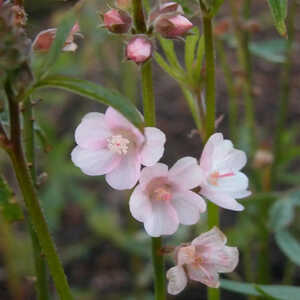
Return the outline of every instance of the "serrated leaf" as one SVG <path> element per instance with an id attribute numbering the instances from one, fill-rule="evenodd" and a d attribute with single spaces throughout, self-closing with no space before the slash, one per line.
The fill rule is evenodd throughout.
<path id="1" fill-rule="evenodd" d="M 300 293 L 300 289 L 299 287 L 280 285 L 265 285 L 246 283 L 228 280 L 221 280 L 221 288 L 238 293 L 247 295 L 260 296 L 267 296 L 276 299 L 281 300 L 285 300 L 298 299 Z"/>
<path id="2" fill-rule="evenodd" d="M 103 87 L 100 85 L 86 80 L 82 80 L 70 77 L 58 75 L 56 76 L 50 76 L 40 81 L 35 84 L 34 89 L 49 87 L 57 88 L 67 90 L 71 92 L 88 98 L 102 103 L 112 107 L 117 110 L 122 114 L 137 127 L 141 129 L 143 126 L 143 121 L 141 115 L 131 101 L 117 92 Z"/>
<path id="3" fill-rule="evenodd" d="M 64 17 L 64 18 L 58 27 L 56 34 L 55 40 L 53 42 L 48 54 L 46 55 L 45 59 L 37 73 L 38 73 L 37 77 L 39 78 L 44 76 L 48 73 L 50 69 L 55 63 L 58 59 L 61 53 L 65 43 L 70 33 L 72 28 L 74 25 L 76 21 L 75 15 L 71 12 Z"/>
<path id="4" fill-rule="evenodd" d="M 278 246 L 283 252 L 291 261 L 299 266 L 300 266 L 300 244 L 288 231 L 284 230 L 280 231 L 275 234 L 275 238 Z"/>
<path id="5" fill-rule="evenodd" d="M 0 208 L 1 212 L 6 220 L 6 221 L 11 222 L 18 221 L 23 219 L 23 213 L 21 208 L 19 204 L 17 203 L 13 192 L 2 177 L 0 177 Z"/>
<path id="6" fill-rule="evenodd" d="M 286 0 L 268 0 L 269 6 L 270 7 L 272 16 L 276 27 L 278 31 L 282 36 L 286 36 L 287 34 L 287 30 L 285 22 L 287 15 L 287 11 L 288 1 Z"/>

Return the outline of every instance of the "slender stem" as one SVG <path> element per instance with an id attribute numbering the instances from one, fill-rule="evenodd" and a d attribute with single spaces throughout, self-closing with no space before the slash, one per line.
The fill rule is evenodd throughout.
<path id="1" fill-rule="evenodd" d="M 215 130 L 215 116 L 216 112 L 215 101 L 215 55 L 213 35 L 213 24 L 212 17 L 205 10 L 205 8 L 200 0 L 200 5 L 203 15 L 204 38 L 205 44 L 206 71 L 206 84 L 205 88 L 206 96 L 206 108 L 205 131 L 205 143 L 209 138 L 214 132 Z M 217 206 L 210 201 L 207 208 L 208 216 L 208 227 L 211 228 L 219 225 L 219 210 Z M 220 300 L 220 290 L 216 289 L 208 288 L 208 300 Z"/>
<path id="2" fill-rule="evenodd" d="M 146 29 L 146 25 L 144 13 L 143 9 L 142 0 L 133 0 L 132 4 L 133 6 L 133 11 L 135 28 L 138 34 L 139 33 L 146 33 L 147 27 Z"/>
<path id="3" fill-rule="evenodd" d="M 10 119 L 11 133 L 12 150 L 8 152 L 10 156 L 23 197 L 32 223 L 39 240 L 41 246 L 45 254 L 48 264 L 51 273 L 56 287 L 60 296 L 61 300 L 72 300 L 73 298 L 63 269 L 51 236 L 43 213 L 38 198 L 23 151 L 21 141 L 21 133 L 19 109 L 19 104 L 16 100 L 10 83 L 8 80 L 5 85 L 5 90 L 8 98 Z"/>
<path id="4" fill-rule="evenodd" d="M 48 285 L 48 279 L 46 262 L 44 257 L 36 234 L 30 221 L 29 222 L 29 228 L 31 236 L 32 242 L 34 259 L 36 275 L 37 279 L 36 283 L 37 297 L 38 300 L 49 300 Z M 36 182 L 36 166 L 35 155 L 34 124 L 32 106 L 29 98 L 28 101 L 24 101 L 23 114 L 23 121 L 24 126 L 23 131 L 23 141 L 25 149 L 26 158 L 30 166 L 31 176 L 34 183 Z"/>

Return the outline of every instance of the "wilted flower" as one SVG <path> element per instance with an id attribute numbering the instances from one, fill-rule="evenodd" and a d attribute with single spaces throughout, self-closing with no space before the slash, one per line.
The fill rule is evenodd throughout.
<path id="1" fill-rule="evenodd" d="M 128 13 L 122 10 L 118 9 L 110 9 L 110 10 L 106 12 L 103 16 L 103 18 L 104 26 L 110 31 L 114 33 L 120 33 L 118 34 L 126 33 L 128 32 L 131 26 L 132 22 L 132 20 Z"/>
<path id="2" fill-rule="evenodd" d="M 56 36 L 57 29 L 55 28 L 51 28 L 40 32 L 36 37 L 34 41 L 32 46 L 34 51 L 41 52 L 47 52 L 49 51 Z M 69 35 L 65 42 L 65 44 L 62 50 L 63 51 L 69 51 L 73 52 L 77 50 L 77 45 L 74 41 L 74 36 L 78 36 L 82 37 L 83 36 L 79 33 L 80 29 L 79 24 L 76 22 L 74 26 L 73 26 Z"/>
<path id="3" fill-rule="evenodd" d="M 193 24 L 185 17 L 179 14 L 174 14 L 176 15 L 163 15 L 157 18 L 157 19 L 154 24 L 155 31 L 160 33 L 163 37 L 168 38 L 176 38 L 184 36 L 193 26 Z"/>
<path id="4" fill-rule="evenodd" d="M 152 43 L 147 37 L 143 36 L 137 36 L 132 39 L 129 42 L 126 47 L 126 58 L 133 61 L 138 64 L 141 64 L 145 62 L 151 58 L 153 50 L 153 46 Z"/>
<path id="5" fill-rule="evenodd" d="M 102 175 L 106 174 L 106 180 L 111 187 L 119 190 L 130 189 L 136 184 L 140 176 L 141 164 L 148 166 L 154 165 L 162 156 L 164 151 L 165 137 L 164 133 L 159 129 L 152 127 L 146 127 L 143 134 L 123 116 L 112 108 L 110 106 L 104 114 L 95 112 L 87 114 L 76 129 L 75 134 L 75 138 L 77 145 L 72 152 L 72 160 L 85 174 L 93 176 Z"/>
<path id="6" fill-rule="evenodd" d="M 245 208 L 235 200 L 249 196 L 251 192 L 247 190 L 248 186 L 248 177 L 240 171 L 245 165 L 247 160 L 246 155 L 243 151 L 235 149 L 231 141 L 223 139 L 223 135 L 220 133 L 214 133 L 209 139 L 204 148 L 200 161 L 200 166 L 203 172 L 204 176 L 201 180 L 200 187 L 201 187 L 200 194 L 217 205 L 226 209 L 239 211 Z"/>
<path id="7" fill-rule="evenodd" d="M 129 205 L 132 216 L 137 220 L 144 223 L 145 230 L 150 236 L 157 237 L 163 235 L 170 235 L 175 233 L 180 223 L 186 225 L 191 225 L 197 223 L 200 217 L 200 213 L 203 213 L 206 209 L 206 203 L 197 193 L 190 191 L 198 185 L 198 179 L 201 174 L 200 168 L 195 158 L 189 157 L 184 157 L 176 162 L 173 167 L 169 170 L 167 165 L 159 163 L 151 167 L 144 168 L 141 173 L 139 184 L 135 189 L 130 198 Z"/>
<path id="8" fill-rule="evenodd" d="M 212 288 L 218 288 L 220 284 L 219 281 L 219 273 L 226 273 L 231 272 L 236 268 L 239 258 L 238 248 L 234 247 L 225 246 L 227 240 L 225 236 L 216 226 L 209 231 L 200 235 L 191 242 L 191 244 L 178 247 L 176 251 L 176 266 L 168 270 L 167 277 L 169 281 L 168 286 L 168 293 L 174 295 L 180 293 L 185 287 L 189 279 L 200 282 Z"/>

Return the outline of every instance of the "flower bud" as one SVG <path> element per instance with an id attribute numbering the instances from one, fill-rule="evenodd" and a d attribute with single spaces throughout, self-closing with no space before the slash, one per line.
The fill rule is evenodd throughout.
<path id="1" fill-rule="evenodd" d="M 151 58 L 153 50 L 153 46 L 150 40 L 147 38 L 143 36 L 137 36 L 130 40 L 126 48 L 126 58 L 133 61 L 138 64 L 141 64 L 145 62 L 149 59 Z"/>
<path id="2" fill-rule="evenodd" d="M 183 10 L 181 6 L 181 5 L 176 2 L 168 2 L 163 4 L 162 4 L 156 8 L 152 11 L 149 18 L 149 22 L 151 23 L 158 17 L 163 14 L 178 13 L 183 14 Z"/>
<path id="3" fill-rule="evenodd" d="M 154 25 L 155 30 L 160 33 L 163 37 L 168 38 L 177 38 L 185 35 L 193 26 L 193 25 L 188 19 L 183 16 L 179 14 L 178 14 L 170 16 L 171 15 L 169 15 L 158 17 Z"/>
<path id="4" fill-rule="evenodd" d="M 127 33 L 129 30 L 131 26 L 132 22 L 132 20 L 128 13 L 122 10 L 118 9 L 112 9 L 108 11 L 103 15 L 104 24 L 105 26 L 110 32 L 122 34 L 123 33 Z"/>
<path id="5" fill-rule="evenodd" d="M 258 149 L 255 154 L 253 162 L 253 166 L 255 169 L 259 169 L 272 165 L 274 158 L 273 154 L 270 150 L 261 148 L 263 149 Z"/>

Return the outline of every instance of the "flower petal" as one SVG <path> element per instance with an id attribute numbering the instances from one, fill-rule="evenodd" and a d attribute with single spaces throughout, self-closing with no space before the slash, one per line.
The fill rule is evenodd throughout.
<path id="1" fill-rule="evenodd" d="M 219 280 L 219 276 L 217 272 L 212 268 L 213 269 L 207 269 L 202 266 L 203 265 L 197 264 L 191 264 L 186 266 L 188 275 L 189 278 L 195 281 L 201 282 L 209 287 L 216 288 L 218 288 L 220 284 Z"/>
<path id="2" fill-rule="evenodd" d="M 200 217 L 200 213 L 201 213 L 205 212 L 206 208 L 206 204 L 202 197 L 199 195 L 191 191 L 184 191 L 186 192 L 176 193 L 172 196 L 171 202 L 177 213 L 178 218 L 180 223 L 186 225 L 191 225 L 195 224 L 199 221 Z"/>
<path id="3" fill-rule="evenodd" d="M 212 159 L 214 152 L 215 147 L 220 144 L 223 140 L 223 135 L 220 133 L 215 133 L 210 137 L 204 147 L 200 160 L 200 165 L 202 169 L 206 172 L 208 172 L 211 170 L 213 161 Z"/>
<path id="4" fill-rule="evenodd" d="M 152 213 L 152 208 L 150 199 L 147 197 L 146 193 L 144 193 L 140 185 L 138 185 L 135 189 L 131 195 L 129 203 L 130 212 L 135 219 L 141 222 L 144 222 L 147 217 Z"/>
<path id="5" fill-rule="evenodd" d="M 107 123 L 110 129 L 114 130 L 115 129 L 123 129 L 128 130 L 135 136 L 138 146 L 142 144 L 144 141 L 144 137 L 143 135 L 138 128 L 137 128 L 121 114 L 111 107 L 108 107 L 105 113 L 105 120 Z"/>
<path id="6" fill-rule="evenodd" d="M 200 192 L 203 196 L 217 205 L 223 208 L 236 211 L 240 211 L 244 210 L 244 206 L 237 202 L 233 197 L 228 194 L 224 192 L 214 191 L 214 190 L 203 187 Z"/>
<path id="7" fill-rule="evenodd" d="M 104 115 L 100 113 L 94 113 L 90 113 L 85 116 L 75 131 L 75 138 L 76 142 L 80 147 L 93 150 L 97 150 L 101 148 L 106 144 L 106 140 L 111 134 L 111 133 L 106 124 L 104 119 Z"/>
<path id="8" fill-rule="evenodd" d="M 162 235 L 170 235 L 176 232 L 179 225 L 179 221 L 175 210 L 168 202 L 162 201 L 152 201 L 152 211 L 151 215 L 147 217 L 146 221 L 144 223 L 145 229 L 148 234 L 153 237 L 158 237 Z"/>
<path id="9" fill-rule="evenodd" d="M 224 157 L 224 159 L 220 161 L 216 164 L 215 169 L 226 172 L 234 171 L 238 171 L 240 170 L 246 165 L 247 159 L 245 152 L 241 151 L 242 150 L 233 149 L 228 155 Z"/>
<path id="10" fill-rule="evenodd" d="M 196 238 L 192 241 L 192 245 L 199 246 L 213 247 L 217 245 L 218 246 L 223 246 L 226 244 L 227 240 L 226 236 L 223 233 L 219 228 L 215 227 L 212 228 L 212 229 L 202 234 Z"/>
<path id="11" fill-rule="evenodd" d="M 144 130 L 144 134 L 146 139 L 143 148 L 141 152 L 142 164 L 146 166 L 151 166 L 158 162 L 163 155 L 164 151 L 164 145 L 166 141 L 166 137 L 164 133 L 160 130 L 158 128 L 152 127 L 146 127 Z"/>
<path id="12" fill-rule="evenodd" d="M 196 247 L 193 245 L 188 245 L 190 246 L 179 247 L 179 249 L 177 255 L 177 265 L 181 265 L 190 264 L 194 262 L 196 254 Z"/>
<path id="13" fill-rule="evenodd" d="M 248 177 L 244 174 L 240 172 L 236 172 L 234 175 L 230 176 L 222 177 L 218 179 L 217 185 L 212 187 L 212 189 L 217 190 L 215 191 L 233 192 L 246 190 L 248 187 Z"/>
<path id="14" fill-rule="evenodd" d="M 116 168 L 110 173 L 106 175 L 106 180 L 109 185 L 113 188 L 119 190 L 131 189 L 135 186 L 140 176 L 140 171 L 141 167 L 140 158 L 136 152 L 132 152 L 127 154 L 122 157 L 120 162 L 117 168 Z"/>
<path id="15" fill-rule="evenodd" d="M 168 293 L 172 295 L 176 295 L 178 294 L 186 287 L 187 283 L 187 277 L 183 268 L 184 267 L 179 266 L 175 266 L 168 270 L 166 275 L 168 280 L 169 280 L 168 285 Z"/>
<path id="16" fill-rule="evenodd" d="M 71 158 L 74 164 L 78 167 L 86 174 L 92 176 L 107 174 L 117 167 L 120 162 L 120 157 L 114 153 L 106 149 L 102 149 L 94 151 L 85 149 L 80 147 L 81 146 L 76 146 L 73 150 L 71 154 Z"/>
<path id="17" fill-rule="evenodd" d="M 179 190 L 182 191 L 188 190 L 196 187 L 199 186 L 202 181 L 203 177 L 202 171 L 201 170 L 198 164 L 196 159 L 192 157 L 185 157 L 178 160 L 169 171 L 169 179 L 176 184 Z"/>
<path id="18" fill-rule="evenodd" d="M 143 169 L 141 172 L 140 180 L 140 184 L 144 189 L 152 179 L 156 178 L 163 177 L 167 178 L 168 172 L 168 166 L 164 164 L 160 163 L 158 163 L 153 166 L 144 168 Z"/>

